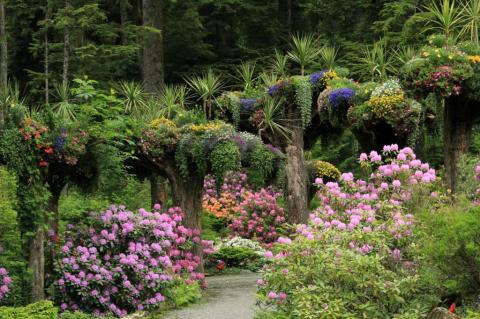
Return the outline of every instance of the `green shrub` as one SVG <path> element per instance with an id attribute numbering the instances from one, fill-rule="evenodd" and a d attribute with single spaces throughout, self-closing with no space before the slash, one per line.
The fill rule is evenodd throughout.
<path id="1" fill-rule="evenodd" d="M 445 294 L 458 294 L 467 299 L 477 297 L 480 292 L 480 277 L 479 273 L 480 265 L 480 207 L 472 207 L 467 203 L 460 202 L 455 205 L 444 207 L 435 211 L 428 211 L 420 215 L 423 227 L 423 239 L 421 243 L 426 261 L 432 268 L 432 272 L 438 275 L 438 282 L 442 285 L 445 290 Z"/>
<path id="2" fill-rule="evenodd" d="M 24 307 L 0 307 L 0 318 L 5 319 L 58 319 L 58 308 L 54 307 L 52 301 L 41 301 L 36 303 L 28 305 Z"/>
<path id="3" fill-rule="evenodd" d="M 296 319 L 357 318 L 400 318 L 404 319 L 423 318 L 437 301 L 427 277 L 420 269 L 402 267 L 389 256 L 389 251 L 385 244 L 385 236 L 376 230 L 366 234 L 359 231 L 341 231 L 333 230 L 320 234 L 314 233 L 322 238 L 311 240 L 297 237 L 290 245 L 277 247 L 278 251 L 288 252 L 285 257 L 272 260 L 273 267 L 268 267 L 264 276 L 264 281 L 260 283 L 259 297 L 268 304 L 273 304 L 277 311 Z M 379 252 L 363 254 L 353 250 L 348 246 L 363 240 L 381 247 Z M 404 253 L 407 254 L 412 249 L 404 249 Z M 280 294 L 285 294 L 283 300 Z"/>
<path id="4" fill-rule="evenodd" d="M 190 304 L 199 300 L 202 296 L 202 294 L 198 283 L 187 284 L 183 282 L 177 285 L 168 292 L 168 295 L 173 302 L 175 307 L 181 307 Z"/>
<path id="5" fill-rule="evenodd" d="M 16 202 L 16 178 L 4 168 L 0 167 L 0 263 L 0 267 L 5 267 L 13 281 L 9 292 L 6 297 L 0 301 L 0 305 L 18 305 L 25 304 L 28 296 L 26 292 L 30 291 L 30 275 L 25 262 L 22 258 L 22 241 L 17 220 L 17 213 L 14 209 Z"/>
<path id="6" fill-rule="evenodd" d="M 210 255 L 209 258 L 212 260 L 222 260 L 227 266 L 232 267 L 246 267 L 250 265 L 252 266 L 257 263 L 261 257 L 252 249 L 245 247 L 221 247 L 220 249 Z"/>

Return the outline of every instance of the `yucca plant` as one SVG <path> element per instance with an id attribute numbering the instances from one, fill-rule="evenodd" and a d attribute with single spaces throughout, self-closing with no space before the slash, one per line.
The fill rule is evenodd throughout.
<path id="1" fill-rule="evenodd" d="M 121 81 L 117 86 L 118 91 L 120 96 L 123 100 L 125 112 L 129 114 L 137 114 L 141 113 L 145 110 L 146 106 L 146 101 L 147 95 L 143 88 L 141 84 L 136 82 L 130 81 Z"/>
<path id="2" fill-rule="evenodd" d="M 267 88 L 275 84 L 279 79 L 278 75 L 276 73 L 272 72 L 262 72 L 259 76 L 258 80 L 259 78 L 260 85 Z"/>
<path id="3" fill-rule="evenodd" d="M 288 51 L 287 54 L 288 58 L 300 66 L 300 72 L 303 77 L 305 71 L 305 67 L 313 63 L 320 53 L 319 41 L 317 37 L 311 34 L 307 34 L 302 36 L 298 35 L 292 37 L 291 47 L 291 51 Z"/>
<path id="4" fill-rule="evenodd" d="M 284 116 L 282 111 L 283 107 L 282 101 L 274 98 L 266 97 L 262 108 L 263 114 L 263 118 L 259 125 L 258 133 L 261 138 L 263 132 L 269 132 L 274 135 L 280 135 L 286 139 L 290 139 L 291 131 L 288 124 L 289 120 Z"/>
<path id="5" fill-rule="evenodd" d="M 20 108 L 27 109 L 25 103 L 25 99 L 21 97 L 20 89 L 17 82 L 13 82 L 13 85 L 10 81 L 5 85 L 1 85 L 0 88 L 0 121 L 3 122 L 5 116 L 8 112 L 8 110 L 15 107 Z"/>
<path id="6" fill-rule="evenodd" d="M 455 41 L 457 36 L 457 32 L 462 25 L 462 14 L 461 10 L 457 7 L 454 0 L 443 0 L 439 6 L 436 1 L 433 1 L 428 5 L 424 7 L 427 14 L 423 17 L 427 23 L 426 31 L 430 31 L 439 32 L 445 35 L 448 46 L 449 41 Z"/>
<path id="7" fill-rule="evenodd" d="M 188 96 L 188 89 L 183 85 L 170 85 L 164 87 L 159 96 L 158 100 L 161 108 L 159 113 L 163 113 L 162 116 L 168 118 L 172 118 L 178 111 L 185 110 L 187 102 Z"/>
<path id="8" fill-rule="evenodd" d="M 75 110 L 76 106 L 75 104 L 70 102 L 71 95 L 70 87 L 66 84 L 62 83 L 54 84 L 55 96 L 58 101 L 53 104 L 53 110 L 59 117 L 65 121 L 70 122 L 75 120 L 76 118 Z"/>
<path id="9" fill-rule="evenodd" d="M 220 76 L 216 75 L 211 69 L 204 74 L 200 76 L 199 75 L 188 77 L 185 80 L 186 82 L 202 102 L 205 115 L 209 118 L 213 117 L 212 116 L 213 110 L 213 102 L 215 97 L 221 90 L 223 86 L 223 83 Z"/>
<path id="10" fill-rule="evenodd" d="M 361 56 L 356 59 L 352 66 L 353 72 L 360 76 L 367 79 L 372 81 L 379 80 L 383 81 L 387 79 L 388 75 L 396 70 L 392 56 L 390 56 L 388 51 L 384 44 L 378 42 L 371 46 L 365 46 L 361 52 Z"/>
<path id="11" fill-rule="evenodd" d="M 242 83 L 243 89 L 244 91 L 248 91 L 248 90 L 253 88 L 256 79 L 255 76 L 255 69 L 256 63 L 254 62 L 242 62 L 240 65 L 235 68 L 235 70 L 237 74 L 235 77 L 238 81 Z"/>
<path id="12" fill-rule="evenodd" d="M 288 75 L 287 65 L 288 59 L 287 55 L 283 54 L 277 50 L 275 50 L 274 58 L 271 64 L 271 68 L 272 72 L 276 74 L 280 77 L 285 79 Z"/>
<path id="13" fill-rule="evenodd" d="M 461 15 L 463 27 L 460 32 L 460 35 L 467 35 L 474 44 L 478 46 L 479 44 L 479 38 L 480 16 L 480 0 L 469 0 L 462 3 Z"/>
<path id="14" fill-rule="evenodd" d="M 320 50 L 320 57 L 322 64 L 322 66 L 328 69 L 333 69 L 336 65 L 338 50 L 338 49 L 333 46 L 324 45 Z"/>
<path id="15" fill-rule="evenodd" d="M 410 46 L 403 46 L 394 50 L 393 53 L 395 61 L 398 66 L 402 66 L 409 61 L 413 59 L 416 55 L 417 51 L 414 47 Z"/>

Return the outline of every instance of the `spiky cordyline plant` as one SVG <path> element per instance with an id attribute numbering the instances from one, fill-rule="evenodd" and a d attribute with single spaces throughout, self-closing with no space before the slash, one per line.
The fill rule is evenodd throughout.
<path id="1" fill-rule="evenodd" d="M 372 81 L 379 80 L 383 81 L 387 79 L 388 75 L 395 72 L 395 68 L 393 60 L 384 44 L 378 42 L 371 46 L 366 46 L 362 49 L 361 56 L 353 63 L 352 68 L 354 72 L 361 77 L 367 78 Z"/>
<path id="2" fill-rule="evenodd" d="M 470 41 L 472 41 L 475 45 L 479 46 L 479 39 L 480 17 L 480 0 L 468 0 L 462 3 L 462 8 L 461 12 L 462 20 L 463 27 L 460 32 L 460 35 L 465 35 L 469 36 Z"/>
<path id="3" fill-rule="evenodd" d="M 221 90 L 223 86 L 223 83 L 220 76 L 216 75 L 210 68 L 205 74 L 201 75 L 197 75 L 185 78 L 186 83 L 188 84 L 200 100 L 202 100 L 203 108 L 205 114 L 208 118 L 212 118 L 213 108 L 213 101 L 215 97 Z"/>
<path id="4" fill-rule="evenodd" d="M 260 123 L 258 133 L 261 138 L 263 132 L 269 132 L 273 135 L 279 135 L 288 140 L 290 139 L 291 131 L 289 128 L 289 120 L 283 114 L 283 104 L 281 100 L 274 98 L 266 97 L 264 103 L 262 107 L 263 115 L 264 117 Z"/>
<path id="5" fill-rule="evenodd" d="M 287 51 L 287 57 L 300 66 L 300 72 L 303 77 L 305 71 L 305 67 L 314 62 L 320 53 L 319 41 L 317 37 L 311 34 L 307 34 L 302 36 L 298 35 L 293 36 L 291 44 L 291 51 Z"/>
<path id="6" fill-rule="evenodd" d="M 276 73 L 272 72 L 263 72 L 259 75 L 259 79 L 260 85 L 267 88 L 275 84 L 279 79 L 278 75 Z"/>
<path id="7" fill-rule="evenodd" d="M 272 72 L 276 74 L 280 77 L 285 79 L 288 75 L 287 65 L 288 57 L 277 50 L 275 50 L 274 58 L 271 64 L 271 68 Z"/>
<path id="8" fill-rule="evenodd" d="M 245 91 L 247 91 L 253 88 L 256 79 L 255 74 L 255 70 L 256 62 L 243 62 L 239 65 L 235 69 L 237 76 L 235 76 L 236 80 L 237 80 L 242 83 L 243 89 Z"/>
<path id="9" fill-rule="evenodd" d="M 141 84 L 131 81 L 121 81 L 117 86 L 120 95 L 123 99 L 125 112 L 129 114 L 139 114 L 143 112 L 146 107 L 146 103 L 147 95 L 143 88 Z"/>
<path id="10" fill-rule="evenodd" d="M 446 43 L 448 46 L 449 40 L 455 41 L 457 37 L 457 32 L 462 24 L 462 14 L 461 10 L 457 7 L 454 0 L 443 0 L 439 6 L 435 0 L 433 0 L 429 5 L 425 6 L 426 14 L 424 18 L 427 23 L 427 28 L 423 31 L 431 31 L 440 32 L 445 35 L 446 39 L 447 39 Z"/>
<path id="11" fill-rule="evenodd" d="M 398 66 L 402 66 L 415 57 L 417 53 L 417 51 L 414 47 L 410 46 L 403 46 L 394 50 L 394 57 L 396 61 L 395 61 Z"/>
<path id="12" fill-rule="evenodd" d="M 76 105 L 70 102 L 70 87 L 64 83 L 60 83 L 54 85 L 55 92 L 58 102 L 53 104 L 53 111 L 62 119 L 67 122 L 72 121 L 76 119 L 75 109 Z"/>
<path id="13" fill-rule="evenodd" d="M 328 69 L 333 69 L 336 65 L 337 56 L 338 52 L 338 49 L 333 46 L 324 45 L 320 50 L 320 57 L 322 62 L 322 66 Z"/>

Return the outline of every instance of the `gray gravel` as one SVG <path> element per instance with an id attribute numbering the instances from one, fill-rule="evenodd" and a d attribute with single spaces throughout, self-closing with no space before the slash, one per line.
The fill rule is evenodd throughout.
<path id="1" fill-rule="evenodd" d="M 241 274 L 218 276 L 207 278 L 209 286 L 203 301 L 186 308 L 172 311 L 167 313 L 162 319 L 253 319 L 255 310 L 255 303 L 256 281 L 261 275 L 253 273 L 243 273 Z"/>

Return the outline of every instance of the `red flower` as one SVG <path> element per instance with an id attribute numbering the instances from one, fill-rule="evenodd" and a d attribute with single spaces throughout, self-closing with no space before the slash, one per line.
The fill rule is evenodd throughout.
<path id="1" fill-rule="evenodd" d="M 452 303 L 449 309 L 450 314 L 451 313 L 455 313 L 456 307 L 455 303 Z"/>
<path id="2" fill-rule="evenodd" d="M 42 159 L 41 159 L 39 163 L 39 166 L 41 167 L 45 167 L 49 164 L 47 162 Z"/>
<path id="3" fill-rule="evenodd" d="M 44 149 L 44 152 L 47 154 L 52 154 L 53 152 L 53 148 L 49 147 L 48 147 Z"/>

